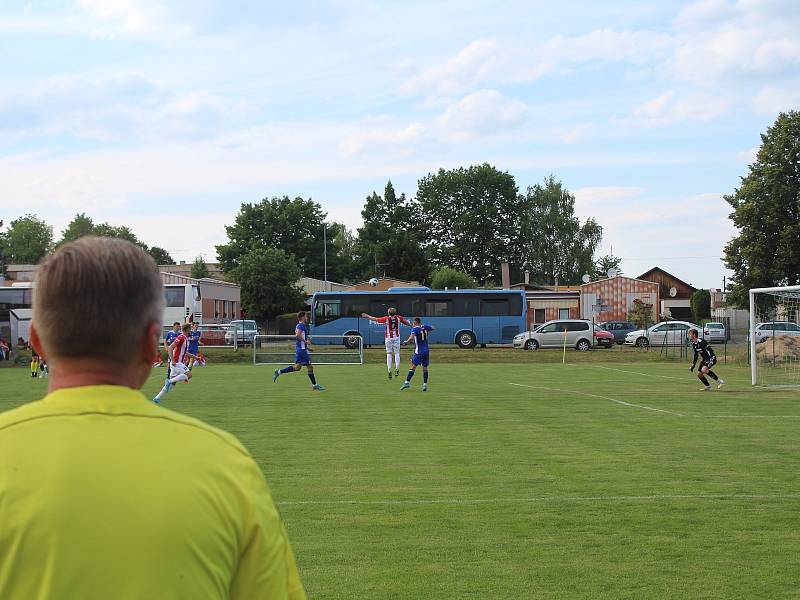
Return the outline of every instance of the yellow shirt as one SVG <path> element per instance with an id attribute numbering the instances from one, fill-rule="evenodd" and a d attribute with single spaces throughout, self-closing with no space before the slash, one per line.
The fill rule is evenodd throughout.
<path id="1" fill-rule="evenodd" d="M 4 600 L 65 599 L 75 600 L 136 599 L 304 599 L 305 595 L 285 531 L 260 468 L 234 436 L 151 403 L 139 392 L 119 386 L 93 386 L 58 390 L 43 399 L 0 414 L 0 597 Z"/>

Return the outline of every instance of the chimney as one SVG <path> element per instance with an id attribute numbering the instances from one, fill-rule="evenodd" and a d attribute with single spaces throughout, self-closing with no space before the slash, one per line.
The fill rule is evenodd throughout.
<path id="1" fill-rule="evenodd" d="M 503 262 L 501 265 L 501 271 L 502 289 L 510 289 L 510 268 L 508 262 Z"/>
<path id="2" fill-rule="evenodd" d="M 525 270 L 524 275 L 524 282 L 526 285 L 530 284 L 530 272 L 529 270 Z"/>

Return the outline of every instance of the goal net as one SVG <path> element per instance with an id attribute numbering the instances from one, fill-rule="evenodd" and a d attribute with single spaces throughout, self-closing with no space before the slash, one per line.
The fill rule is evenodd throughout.
<path id="1" fill-rule="evenodd" d="M 347 364 L 364 364 L 363 341 L 361 337 L 352 338 L 357 341 L 356 347 L 351 349 L 345 346 L 343 336 L 323 335 L 316 335 L 311 338 L 313 342 L 310 353 L 312 363 L 316 365 Z M 291 335 L 259 335 L 254 337 L 253 346 L 253 365 L 293 364 L 295 360 L 295 346 L 297 338 Z"/>
<path id="2" fill-rule="evenodd" d="M 237 349 L 237 337 L 234 333 L 233 329 L 228 325 L 220 324 L 201 324 L 198 329 L 201 333 L 201 348 L 225 348 L 235 350 Z"/>
<path id="3" fill-rule="evenodd" d="M 751 289 L 749 293 L 750 308 L 749 344 L 752 385 L 769 386 L 800 386 L 800 307 L 800 286 Z"/>

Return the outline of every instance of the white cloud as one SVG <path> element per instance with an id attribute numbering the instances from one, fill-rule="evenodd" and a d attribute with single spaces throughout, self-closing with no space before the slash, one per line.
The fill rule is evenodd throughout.
<path id="1" fill-rule="evenodd" d="M 759 92 L 754 101 L 755 108 L 759 113 L 776 116 L 781 112 L 800 109 L 800 87 L 789 87 L 767 86 Z"/>
<path id="2" fill-rule="evenodd" d="M 527 109 L 524 103 L 517 100 L 508 98 L 496 90 L 482 90 L 471 94 L 448 107 L 438 120 L 439 134 L 443 140 L 454 143 L 478 137 L 489 136 L 511 129 L 519 128 L 525 119 Z"/>
<path id="3" fill-rule="evenodd" d="M 417 122 L 406 125 L 397 124 L 394 119 L 380 117 L 378 118 L 367 118 L 360 123 L 348 134 L 339 146 L 343 154 L 348 157 L 377 152 L 384 153 L 389 153 L 395 156 L 408 156 L 414 152 L 415 145 L 423 141 L 425 134 L 422 124 Z"/>
<path id="4" fill-rule="evenodd" d="M 730 105 L 730 101 L 723 97 L 704 94 L 690 94 L 683 97 L 677 97 L 674 91 L 669 90 L 654 98 L 635 107 L 631 119 L 632 124 L 647 128 L 665 126 L 688 121 L 709 121 L 723 114 Z"/>

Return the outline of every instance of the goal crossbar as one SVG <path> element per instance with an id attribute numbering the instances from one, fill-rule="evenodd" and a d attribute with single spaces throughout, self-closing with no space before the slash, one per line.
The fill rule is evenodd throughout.
<path id="1" fill-rule="evenodd" d="M 354 364 L 364 364 L 363 341 L 361 337 L 348 339 L 349 343 L 356 342 L 356 348 L 348 348 L 345 344 L 345 340 L 342 336 L 324 335 L 318 335 L 311 338 L 312 342 L 316 339 L 322 342 L 318 345 L 312 343 L 309 354 L 314 365 Z M 292 364 L 295 360 L 295 350 L 297 339 L 294 335 L 256 335 L 253 341 L 253 362 L 255 366 L 261 365 Z"/>

